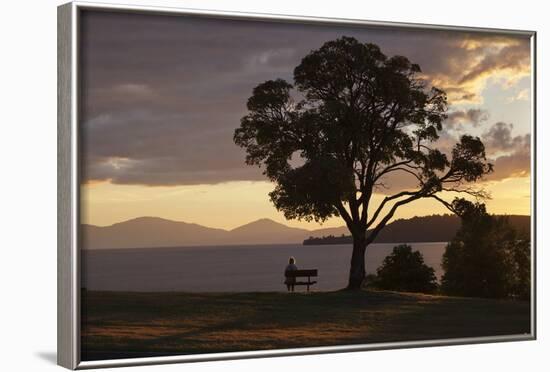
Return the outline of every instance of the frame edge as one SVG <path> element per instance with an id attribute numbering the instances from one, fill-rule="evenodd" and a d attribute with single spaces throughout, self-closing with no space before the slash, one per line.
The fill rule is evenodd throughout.
<path id="1" fill-rule="evenodd" d="M 74 308 L 77 300 L 74 295 L 75 291 L 73 278 L 75 274 L 73 264 L 76 259 L 74 255 L 72 221 L 74 217 L 72 201 L 73 197 L 71 181 L 74 176 L 72 162 L 72 138 L 74 134 L 72 128 L 72 120 L 74 108 L 72 103 L 73 89 L 73 62 L 72 58 L 73 50 L 73 3 L 68 3 L 58 6 L 57 11 L 57 143 L 57 288 L 57 364 L 68 369 L 75 369 L 78 363 L 76 346 L 77 342 L 74 330 L 76 323 Z"/>
<path id="2" fill-rule="evenodd" d="M 538 250 L 537 224 L 538 220 L 537 214 L 538 210 L 537 205 L 538 192 L 537 183 L 538 166 L 537 155 L 538 146 L 537 119 L 538 96 L 537 85 L 538 74 L 537 73 L 538 59 L 537 32 L 533 31 L 530 38 L 531 44 L 531 88 L 532 92 L 531 97 L 531 178 L 531 266 L 531 331 L 534 340 L 537 340 L 538 311 L 537 308 L 538 303 L 537 298 Z"/>
<path id="3" fill-rule="evenodd" d="M 534 129 L 536 125 L 536 31 L 473 27 L 469 26 L 449 26 L 433 24 L 390 22 L 355 19 L 345 19 L 275 14 L 238 12 L 178 7 L 142 6 L 127 4 L 113 4 L 78 0 L 58 6 L 58 17 L 58 151 L 58 188 L 57 192 L 58 220 L 58 279 L 57 344 L 58 349 L 57 364 L 73 370 L 85 369 L 215 361 L 291 356 L 412 348 L 537 340 L 536 323 L 536 280 L 532 281 L 532 325 L 530 334 L 482 337 L 374 344 L 350 345 L 340 347 L 289 349 L 274 349 L 275 352 L 255 351 L 214 354 L 180 355 L 172 357 L 150 357 L 135 359 L 113 359 L 97 361 L 80 361 L 80 292 L 78 230 L 78 186 L 73 186 L 73 181 L 78 179 L 78 148 L 75 142 L 78 136 L 76 124 L 78 112 L 78 30 L 78 15 L 80 10 L 101 11 L 118 11 L 149 14 L 201 16 L 226 19 L 244 19 L 344 25 L 381 26 L 400 28 L 423 28 L 433 30 L 442 30 L 484 32 L 503 32 L 509 34 L 527 35 L 532 38 L 533 68 L 532 75 L 533 103 L 532 120 Z M 535 164 L 532 181 L 536 188 L 536 140 L 535 129 L 532 133 L 533 142 L 531 155 Z M 532 278 L 536 279 L 536 235 L 532 234 L 533 260 Z M 532 217 L 532 228 L 536 234 L 536 212 Z M 537 194 L 535 187 L 532 197 L 533 205 Z"/>

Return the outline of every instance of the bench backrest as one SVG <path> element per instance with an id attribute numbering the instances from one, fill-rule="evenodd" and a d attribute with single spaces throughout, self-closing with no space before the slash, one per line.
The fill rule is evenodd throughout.
<path id="1" fill-rule="evenodd" d="M 318 275 L 318 270 L 316 269 L 306 269 L 304 270 L 296 270 L 287 272 L 286 275 L 290 277 L 317 277 Z"/>

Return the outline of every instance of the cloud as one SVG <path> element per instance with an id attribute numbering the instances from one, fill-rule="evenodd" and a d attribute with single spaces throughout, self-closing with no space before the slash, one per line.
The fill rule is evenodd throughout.
<path id="1" fill-rule="evenodd" d="M 449 113 L 445 123 L 453 127 L 464 124 L 470 124 L 475 127 L 479 126 L 484 122 L 488 120 L 489 114 L 487 110 L 481 109 L 470 109 L 466 110 L 456 110 Z"/>
<path id="2" fill-rule="evenodd" d="M 504 46 L 496 52 L 485 55 L 479 62 L 473 65 L 465 75 L 459 80 L 459 84 L 463 84 L 474 81 L 492 75 L 496 72 L 504 72 L 511 73 L 513 78 L 513 73 L 524 74 L 528 74 L 530 71 L 530 60 L 529 45 L 526 43 L 517 43 L 519 44 L 506 45 Z"/>
<path id="3" fill-rule="evenodd" d="M 155 186 L 191 184 L 211 184 L 237 180 L 264 180 L 259 168 L 245 166 L 243 151 L 232 143 L 233 126 L 219 127 L 211 122 L 205 122 L 193 114 L 177 114 L 137 110 L 100 116 L 86 123 L 82 140 L 83 157 L 85 165 L 82 170 L 84 179 L 88 181 L 108 180 L 116 184 L 137 184 Z M 239 113 L 222 113 L 210 119 L 224 123 L 233 121 L 238 122 Z"/>
<path id="4" fill-rule="evenodd" d="M 527 151 L 518 151 L 508 155 L 500 156 L 493 161 L 494 168 L 494 172 L 487 176 L 485 179 L 495 181 L 502 180 L 507 178 L 520 177 L 526 177 L 530 175 L 530 153 Z"/>
<path id="5" fill-rule="evenodd" d="M 528 101 L 530 96 L 530 94 L 529 89 L 524 89 L 522 90 L 521 90 L 514 96 L 508 98 L 507 101 L 509 103 L 516 101 Z"/>
<path id="6" fill-rule="evenodd" d="M 529 146 L 529 135 L 519 136 L 512 136 L 512 132 L 514 127 L 512 123 L 497 122 L 487 131 L 481 136 L 486 146 L 491 153 L 521 149 Z"/>
<path id="7" fill-rule="evenodd" d="M 291 81 L 294 69 L 308 52 L 319 47 L 325 42 L 345 35 L 355 37 L 360 41 L 377 43 L 387 56 L 404 55 L 420 65 L 429 84 L 439 86 L 447 91 L 451 102 L 473 102 L 479 99 L 480 81 L 500 71 L 513 74 L 527 71 L 523 67 L 528 60 L 528 38 L 507 37 L 497 34 L 472 34 L 464 32 L 411 29 L 369 28 L 216 19 L 86 11 L 81 18 L 82 103 L 81 107 L 82 175 L 85 182 L 109 180 L 114 183 L 149 185 L 176 185 L 225 182 L 235 180 L 264 180 L 260 169 L 244 165 L 245 152 L 233 143 L 233 132 L 246 112 L 246 102 L 255 86 L 268 79 L 283 78 Z M 471 124 L 475 126 L 486 120 L 487 111 L 476 109 L 451 112 L 448 122 L 452 125 Z M 498 55 L 503 58 L 518 58 L 520 62 L 498 62 L 491 55 Z"/>
<path id="8" fill-rule="evenodd" d="M 153 90 L 146 84 L 127 83 L 123 84 L 118 84 L 113 87 L 112 90 L 113 93 L 116 94 L 124 95 L 132 97 L 150 97 L 154 95 Z"/>
<path id="9" fill-rule="evenodd" d="M 529 134 L 512 136 L 514 126 L 510 123 L 497 122 L 487 131 L 482 135 L 482 139 L 486 147 L 487 154 L 491 158 L 494 165 L 494 172 L 487 177 L 488 180 L 499 180 L 512 177 L 521 177 L 530 175 L 531 150 Z"/>
<path id="10" fill-rule="evenodd" d="M 531 71 L 530 50 L 530 42 L 528 38 L 522 38 L 499 35 L 466 34 L 462 40 L 456 39 L 449 44 L 454 44 L 454 50 L 449 53 L 445 67 L 425 75 L 428 81 L 444 90 L 448 93 L 449 102 L 453 104 L 482 104 L 481 92 L 485 89 L 488 81 L 494 81 L 499 83 L 505 88 L 509 88 L 515 84 L 522 78 L 529 75 Z"/>

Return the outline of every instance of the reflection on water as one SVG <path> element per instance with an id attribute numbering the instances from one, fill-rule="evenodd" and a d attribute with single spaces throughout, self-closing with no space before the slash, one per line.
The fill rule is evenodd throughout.
<path id="1" fill-rule="evenodd" d="M 334 290 L 346 287 L 352 246 L 348 245 L 334 245 L 304 246 L 300 244 L 280 245 L 219 246 L 203 247 L 150 248 L 83 251 L 82 264 L 83 286 L 90 290 L 141 291 L 183 291 L 196 292 L 253 291 L 279 291 L 286 290 L 283 284 L 283 272 L 289 256 L 295 256 L 299 269 L 317 268 L 319 272 L 318 283 L 313 288 L 319 290 Z M 413 249 L 418 250 L 423 254 L 426 264 L 434 268 L 439 279 L 441 275 L 441 259 L 446 243 L 412 243 Z M 376 269 L 396 244 L 373 244 L 368 247 L 366 257 L 367 273 L 375 273 Z"/>

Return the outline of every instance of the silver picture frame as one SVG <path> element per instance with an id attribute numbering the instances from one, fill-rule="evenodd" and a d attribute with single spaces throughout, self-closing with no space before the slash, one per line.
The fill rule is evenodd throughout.
<path id="1" fill-rule="evenodd" d="M 478 28 L 424 24 L 417 24 L 314 17 L 205 10 L 151 6 L 136 6 L 74 1 L 58 7 L 58 129 L 57 200 L 58 205 L 57 290 L 57 360 L 59 365 L 71 369 L 76 369 L 222 360 L 328 353 L 435 346 L 530 340 L 536 340 L 536 148 L 536 31 Z M 230 19 L 245 19 L 345 26 L 381 26 L 404 29 L 447 30 L 501 33 L 528 36 L 531 41 L 531 87 L 532 91 L 531 108 L 531 287 L 531 333 L 525 334 L 485 337 L 474 337 L 421 341 L 376 343 L 359 345 L 320 347 L 310 347 L 279 350 L 238 352 L 160 357 L 151 357 L 97 361 L 80 361 L 80 298 L 79 203 L 80 172 L 79 139 L 79 25 L 80 14 L 87 10 L 98 10 L 112 12 L 130 12 L 151 14 L 180 15 Z"/>

